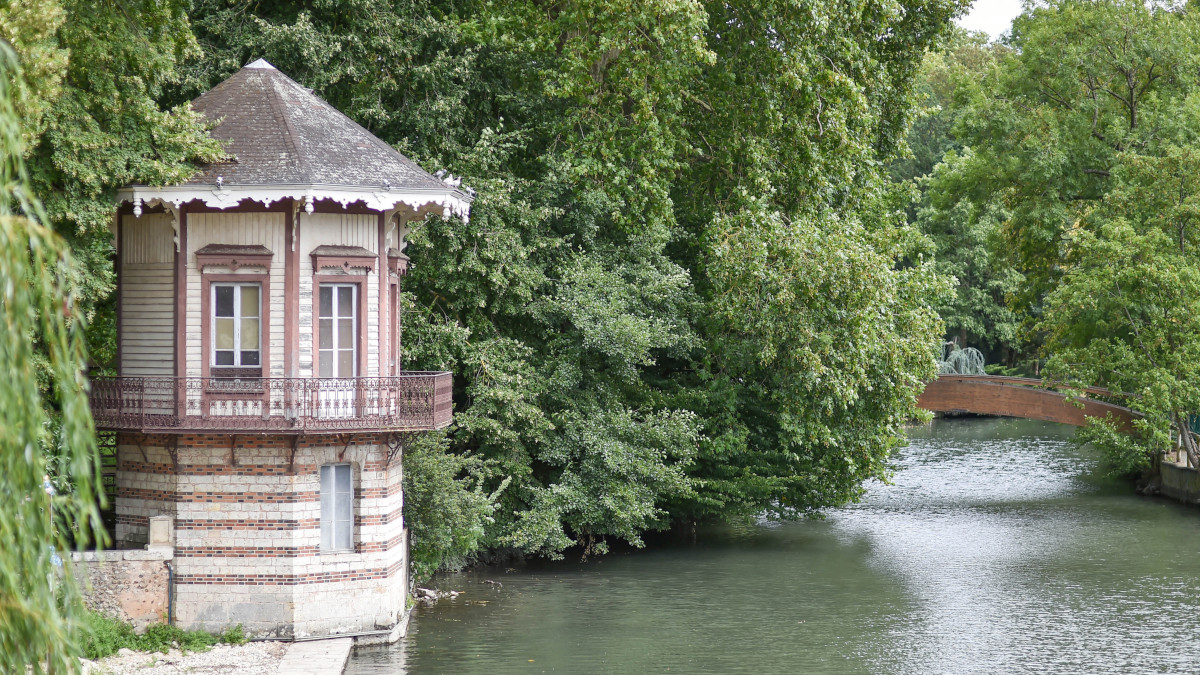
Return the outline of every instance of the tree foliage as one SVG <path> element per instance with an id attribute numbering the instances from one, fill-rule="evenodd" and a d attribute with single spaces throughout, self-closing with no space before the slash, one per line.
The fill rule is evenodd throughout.
<path id="1" fill-rule="evenodd" d="M 990 286 L 1011 296 L 1010 308 L 1025 322 L 1027 344 L 1035 348 L 1041 341 L 1034 328 L 1045 294 L 1057 284 L 1063 269 L 1059 263 L 1074 224 L 1110 192 L 1114 169 L 1129 155 L 1151 153 L 1184 128 L 1176 119 L 1179 106 L 1196 89 L 1197 23 L 1194 11 L 1135 1 L 1054 0 L 1030 5 L 1014 22 L 1010 50 L 1001 54 L 995 66 L 975 78 L 962 80 L 956 88 L 954 138 L 968 149 L 954 155 L 935 173 L 932 190 L 937 192 L 929 221 L 962 221 L 965 228 L 996 229 L 998 245 L 991 248 L 998 260 L 986 265 L 999 272 L 1009 265 L 1018 276 L 1002 272 L 974 286 L 980 292 Z"/>
<path id="2" fill-rule="evenodd" d="M 1111 423 L 1098 422 L 1081 436 L 1107 449 L 1115 471 L 1126 473 L 1147 466 L 1150 457 L 1170 447 L 1172 428 L 1194 462 L 1198 454 L 1186 421 L 1200 406 L 1188 383 L 1196 379 L 1198 263 L 1194 228 L 1197 162 L 1200 16 L 1191 5 L 1126 1 L 1053 0 L 1028 5 L 1014 23 L 1010 46 L 981 77 L 961 81 L 956 88 L 954 138 L 965 147 L 948 153 L 929 179 L 928 205 L 921 217 L 936 240 L 942 223 L 967 234 L 982 231 L 991 243 L 968 269 L 966 297 L 1003 294 L 1008 308 L 1023 320 L 1021 342 L 1042 349 L 1051 377 L 1103 387 L 1127 395 L 1125 402 L 1145 414 L 1132 439 L 1120 437 Z"/>
<path id="3" fill-rule="evenodd" d="M 929 298 L 943 287 L 920 254 L 927 243 L 903 224 L 904 194 L 886 188 L 883 166 L 903 145 L 911 114 L 913 78 L 925 49 L 940 40 L 961 3 L 949 0 L 845 2 L 513 2 L 262 2 L 255 5 L 199 0 L 190 17 L 205 57 L 191 65 L 174 101 L 194 96 L 254 58 L 265 58 L 431 169 L 448 168 L 479 192 L 469 224 L 430 218 L 411 235 L 404 342 L 410 365 L 454 370 L 458 407 L 449 450 L 489 463 L 483 495 L 509 478 L 478 544 L 552 555 L 578 543 L 603 552 L 609 537 L 640 544 L 641 533 L 680 518 L 738 517 L 772 509 L 785 516 L 854 499 L 862 480 L 886 474 L 886 459 L 913 407 L 920 378 L 931 375 L 940 329 Z M 407 470 L 418 482 L 428 463 L 415 455 Z M 426 517 L 410 502 L 409 520 Z M 474 528 L 455 526 L 470 540 Z"/>
<path id="4" fill-rule="evenodd" d="M 1054 355 L 1047 367 L 1052 373 L 1131 394 L 1131 404 L 1147 416 L 1138 427 L 1143 450 L 1161 452 L 1171 447 L 1169 428 L 1182 440 L 1191 464 L 1200 466 L 1200 453 L 1188 426 L 1188 416 L 1200 410 L 1200 394 L 1194 385 L 1200 374 L 1200 179 L 1200 148 L 1168 148 L 1161 157 L 1123 157 L 1108 197 L 1070 235 L 1066 270 L 1059 286 L 1047 298 L 1043 328 L 1047 333 L 1047 348 Z M 1114 443 L 1104 443 L 1123 458 L 1131 454 Z M 1126 470 L 1133 468 L 1126 460 L 1116 465 Z"/>
<path id="5" fill-rule="evenodd" d="M 22 72 L 13 51 L 0 40 L 0 326 L 0 371 L 6 374 L 0 385 L 0 584 L 0 671 L 7 672 L 71 672 L 76 670 L 81 606 L 69 565 L 63 566 L 61 556 L 73 545 L 85 545 L 101 528 L 92 485 L 99 471 L 94 433 L 85 392 L 83 326 L 75 296 L 69 292 L 69 277 L 76 266 L 63 241 L 46 226 L 46 214 L 32 192 L 24 160 L 27 134 L 17 113 L 17 104 L 29 111 L 31 85 Z M 59 465 L 66 489 L 54 496 L 46 477 L 52 457 Z M 41 382 L 35 364 L 45 363 L 47 382 Z M 59 414 L 48 416 L 47 403 Z"/>
<path id="6" fill-rule="evenodd" d="M 182 181 L 195 170 L 195 163 L 221 158 L 220 146 L 208 137 L 199 117 L 184 105 L 165 110 L 159 103 L 166 85 L 176 81 L 178 64 L 199 53 L 185 13 L 190 3 L 183 0 L 124 0 L 119 3 L 100 3 L 87 0 L 32 0 L 0 5 L 0 37 L 11 43 L 24 64 L 30 64 L 25 83 L 17 86 L 17 105 L 25 126 L 27 163 L 34 191 L 43 199 L 49 224 L 68 241 L 80 266 L 73 271 L 71 283 L 79 292 L 80 311 L 93 324 L 88 337 L 92 361 L 108 366 L 116 354 L 111 229 L 115 190 L 129 184 L 160 185 Z"/>

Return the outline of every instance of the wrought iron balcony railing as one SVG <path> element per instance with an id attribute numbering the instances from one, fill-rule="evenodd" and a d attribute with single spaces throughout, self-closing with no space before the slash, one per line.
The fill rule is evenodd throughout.
<path id="1" fill-rule="evenodd" d="M 96 426 L 100 430 L 155 432 L 261 432 L 317 434 L 356 431 L 414 431 L 440 429 L 450 424 L 452 413 L 452 378 L 449 372 L 408 372 L 398 376 L 370 378 L 198 378 L 98 377 L 91 380 L 90 402 Z"/>

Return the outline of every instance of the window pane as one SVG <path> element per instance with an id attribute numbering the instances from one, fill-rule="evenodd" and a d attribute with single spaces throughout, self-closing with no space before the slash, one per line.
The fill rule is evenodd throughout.
<path id="1" fill-rule="evenodd" d="M 323 350 L 319 352 L 319 364 L 318 377 L 327 378 L 333 377 L 333 351 Z"/>
<path id="2" fill-rule="evenodd" d="M 341 549 L 351 549 L 353 545 L 353 507 L 351 479 L 351 467 L 347 465 L 340 465 L 335 467 L 336 471 L 335 476 L 335 517 L 337 524 L 335 545 Z"/>
<path id="3" fill-rule="evenodd" d="M 259 316 L 259 301 L 260 289 L 258 285 L 252 285 L 248 284 L 240 287 L 241 291 L 241 316 L 246 317 L 255 317 Z"/>
<path id="4" fill-rule="evenodd" d="M 227 350 L 215 351 L 215 365 L 222 366 L 229 366 L 234 365 L 234 352 Z"/>
<path id="5" fill-rule="evenodd" d="M 333 550 L 333 537 L 334 521 L 333 466 L 327 465 L 321 467 L 320 478 L 321 511 L 320 516 L 321 550 Z"/>
<path id="6" fill-rule="evenodd" d="M 216 349 L 234 349 L 234 319 L 230 318 L 217 318 L 215 327 L 216 331 Z"/>
<path id="7" fill-rule="evenodd" d="M 323 318 L 319 320 L 319 349 L 331 349 L 334 347 L 333 342 L 333 319 Z"/>
<path id="8" fill-rule="evenodd" d="M 338 370 L 337 377 L 354 377 L 354 364 L 353 360 L 354 354 L 352 350 L 338 350 Z"/>
<path id="9" fill-rule="evenodd" d="M 241 320 L 240 349 L 259 349 L 259 319 L 255 318 Z"/>
<path id="10" fill-rule="evenodd" d="M 353 316 L 353 295 L 354 288 L 350 286 L 343 286 L 338 288 L 338 315 L 344 317 Z"/>
<path id="11" fill-rule="evenodd" d="M 225 285 L 221 286 L 215 286 L 215 316 L 224 317 L 230 317 L 234 316 L 234 287 Z"/>
<path id="12" fill-rule="evenodd" d="M 353 319 L 338 319 L 338 347 L 344 349 L 353 347 Z"/>
<path id="13" fill-rule="evenodd" d="M 241 361 L 240 365 L 245 366 L 256 366 L 260 365 L 260 350 L 246 350 L 240 352 L 241 357 Z"/>
<path id="14" fill-rule="evenodd" d="M 332 311 L 333 303 L 332 296 L 334 288 L 330 286 L 321 286 L 319 289 L 319 317 L 328 317 L 332 316 Z"/>

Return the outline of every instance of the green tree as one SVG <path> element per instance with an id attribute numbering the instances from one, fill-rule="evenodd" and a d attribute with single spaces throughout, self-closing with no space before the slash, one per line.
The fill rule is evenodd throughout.
<path id="1" fill-rule="evenodd" d="M 567 3 L 439 1 L 398 4 L 380 0 L 237 3 L 198 0 L 191 17 L 205 57 L 189 67 L 172 103 L 193 96 L 254 58 L 264 57 L 432 170 L 446 167 L 479 191 L 469 223 L 430 218 L 411 235 L 404 343 L 411 366 L 452 369 L 456 374 L 456 426 L 449 438 L 452 453 L 486 462 L 491 473 L 480 493 L 496 497 L 495 512 L 465 508 L 462 519 L 440 520 L 426 510 L 406 514 L 485 546 L 556 555 L 572 544 L 603 552 L 609 537 L 640 544 L 642 532 L 678 519 L 740 516 L 773 508 L 789 516 L 853 498 L 862 479 L 883 474 L 888 449 L 897 443 L 941 332 L 927 296 L 940 286 L 918 254 L 928 244 L 903 224 L 904 196 L 886 187 L 882 168 L 902 146 L 911 116 L 913 80 L 923 52 L 946 34 L 957 0 L 849 3 L 580 1 Z M 471 504 L 477 480 L 447 481 L 453 462 L 414 457 L 408 468 L 412 480 L 439 482 Z M 777 265 L 769 285 L 747 305 L 748 274 Z M 447 561 L 462 555 L 418 537 L 413 554 Z M 807 369 L 828 358 L 819 382 Z"/>
<path id="2" fill-rule="evenodd" d="M 68 282 L 75 265 L 63 241 L 44 225 L 47 216 L 31 191 L 31 182 L 24 163 L 28 133 L 22 127 L 16 105 L 30 106 L 30 88 L 9 45 L 0 39 L 0 326 L 0 371 L 6 374 L 0 385 L 0 589 L 0 672 L 74 672 L 78 667 L 79 631 L 82 608 L 70 569 L 60 558 L 74 545 L 84 546 L 102 529 L 92 486 L 99 469 L 91 418 L 85 393 L 83 321 Z M 54 456 L 63 470 L 61 479 L 67 489 L 53 496 L 47 493 L 48 454 Z M 35 366 L 37 362 L 45 363 L 46 389 Z M 47 414 L 48 405 L 58 413 L 53 417 Z"/>
<path id="3" fill-rule="evenodd" d="M 692 362 L 668 374 L 705 425 L 705 439 L 691 471 L 695 494 L 675 503 L 673 514 L 690 518 L 742 517 L 766 511 L 789 517 L 852 500 L 860 495 L 862 480 L 885 476 L 889 451 L 902 441 L 901 425 L 916 414 L 915 399 L 921 380 L 934 375 L 932 354 L 942 332 L 932 305 L 942 288 L 923 252 L 929 244 L 903 221 L 908 192 L 887 186 L 883 168 L 902 150 L 915 105 L 914 80 L 923 54 L 948 34 L 950 18 L 963 7 L 957 2 L 856 3 L 709 2 L 706 38 L 717 59 L 691 90 L 688 123 L 695 155 L 675 183 L 673 195 L 682 232 L 677 255 L 693 275 L 702 306 L 694 321 L 703 341 Z"/>
<path id="4" fill-rule="evenodd" d="M 1070 232 L 1065 270 L 1058 287 L 1048 295 L 1042 328 L 1047 334 L 1046 347 L 1053 356 L 1046 367 L 1052 374 L 1065 380 L 1092 383 L 1129 395 L 1127 403 L 1146 415 L 1137 422 L 1137 443 L 1131 444 L 1115 435 L 1112 423 L 1103 423 L 1086 436 L 1109 452 L 1114 469 L 1125 474 L 1148 466 L 1151 457 L 1172 447 L 1169 431 L 1182 441 L 1190 464 L 1200 467 L 1200 451 L 1189 428 L 1188 416 L 1200 410 L 1200 394 L 1194 384 L 1200 376 L 1200 148 L 1194 144 L 1187 147 L 1167 147 L 1159 157 L 1123 156 L 1106 199 Z"/>
<path id="5" fill-rule="evenodd" d="M 933 205 L 942 218 L 968 217 L 971 226 L 997 220 L 1000 245 L 994 249 L 999 261 L 1012 267 L 1023 281 L 1009 305 L 1025 323 L 1027 346 L 1036 347 L 1041 339 L 1032 329 L 1043 310 L 1042 299 L 1059 281 L 1067 239 L 1075 224 L 1112 190 L 1112 175 L 1126 157 L 1158 153 L 1157 147 L 1184 131 L 1176 121 L 1178 106 L 1196 89 L 1199 22 L 1195 10 L 1132 0 L 1053 0 L 1031 5 L 1014 21 L 1010 47 L 990 75 L 960 82 L 955 91 L 955 138 L 967 147 L 934 176 L 943 200 Z"/>
<path id="6" fill-rule="evenodd" d="M 157 104 L 165 86 L 177 80 L 177 64 L 198 52 L 186 14 L 189 3 L 184 0 L 124 0 L 118 4 L 89 0 L 63 0 L 59 2 L 21 2 L 0 4 L 0 38 L 8 40 L 24 63 L 31 64 L 27 82 L 18 86 L 17 106 L 25 124 L 27 162 L 34 191 L 46 206 L 47 223 L 68 241 L 78 265 L 73 269 L 71 283 L 79 290 L 79 312 L 93 324 L 88 336 L 92 359 L 107 366 L 115 355 L 115 332 L 111 230 L 116 189 L 129 184 L 159 185 L 182 181 L 194 170 L 195 162 L 213 161 L 221 156 L 220 146 L 208 137 L 199 117 L 184 106 L 165 110 Z"/>
<path id="7" fill-rule="evenodd" d="M 916 92 L 923 108 L 908 136 L 910 154 L 892 162 L 890 172 L 894 180 L 915 182 L 922 196 L 909 212 L 910 218 L 933 242 L 934 267 L 941 275 L 956 279 L 955 292 L 936 307 L 945 325 L 948 339 L 986 350 L 990 360 L 1014 361 L 1019 348 L 1017 315 L 1008 307 L 1008 298 L 1019 292 L 1024 277 L 995 252 L 1000 249 L 998 238 L 1000 226 L 1009 214 L 999 202 L 975 202 L 968 197 L 970 186 L 960 184 L 960 163 L 972 161 L 971 151 L 963 146 L 953 132 L 956 115 L 956 93 L 997 77 L 999 61 L 1010 51 L 1005 45 L 988 41 L 986 34 L 955 30 L 943 48 L 926 52 L 917 76 Z"/>

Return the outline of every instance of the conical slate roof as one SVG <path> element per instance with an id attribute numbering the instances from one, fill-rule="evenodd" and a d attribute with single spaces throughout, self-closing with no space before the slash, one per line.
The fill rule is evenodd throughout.
<path id="1" fill-rule="evenodd" d="M 445 191 L 448 186 L 305 88 L 262 59 L 253 62 L 192 102 L 192 107 L 218 124 L 210 134 L 223 143 L 232 160 L 207 166 L 183 185 L 213 185 L 220 176 L 226 186 L 324 185 L 353 188 Z"/>

